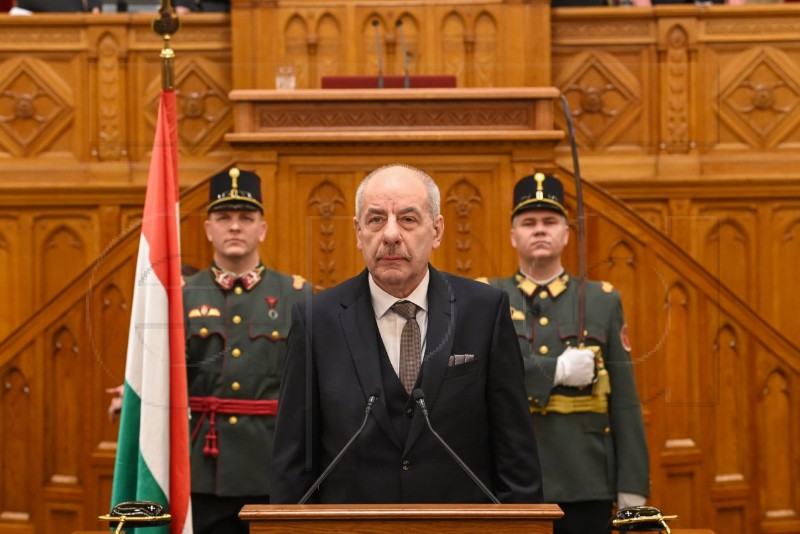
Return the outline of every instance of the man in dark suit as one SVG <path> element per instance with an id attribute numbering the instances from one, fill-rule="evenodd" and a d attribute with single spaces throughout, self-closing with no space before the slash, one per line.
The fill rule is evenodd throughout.
<path id="1" fill-rule="evenodd" d="M 362 433 L 309 502 L 324 503 L 489 503 L 489 498 L 453 460 L 429 430 L 411 392 L 420 388 L 424 393 L 433 427 L 501 502 L 536 503 L 542 501 L 541 473 L 523 380 L 523 365 L 516 335 L 508 313 L 508 295 L 487 285 L 440 272 L 428 264 L 432 250 L 440 245 L 444 224 L 439 208 L 439 190 L 428 174 L 409 166 L 393 165 L 380 168 L 365 178 L 357 192 L 354 226 L 367 269 L 361 274 L 294 307 L 276 425 L 270 495 L 272 503 L 297 503 L 358 429 L 363 419 L 368 396 L 379 388 L 380 393 Z M 409 312 L 394 307 L 398 303 L 416 310 Z M 410 347 L 416 350 L 416 361 L 409 357 Z M 416 332 L 413 342 L 406 335 L 407 331 Z"/>

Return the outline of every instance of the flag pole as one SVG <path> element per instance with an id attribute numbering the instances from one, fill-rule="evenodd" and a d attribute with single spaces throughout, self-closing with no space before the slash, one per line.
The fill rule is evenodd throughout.
<path id="1" fill-rule="evenodd" d="M 180 22 L 173 9 L 171 0 L 162 0 L 159 10 L 159 17 L 152 21 L 152 28 L 155 33 L 161 36 L 164 40 L 160 56 L 162 59 L 162 90 L 174 90 L 174 51 L 170 45 L 171 36 L 175 34 L 180 28 Z"/>
<path id="2" fill-rule="evenodd" d="M 175 55 L 169 41 L 181 26 L 169 0 L 162 0 L 158 16 L 152 23 L 152 30 L 162 37 L 162 85 L 146 192 L 129 332 L 125 379 L 114 473 L 111 513 L 100 518 L 118 527 L 156 526 L 157 534 L 192 534 L 190 457 L 189 448 L 189 418 L 180 263 L 178 145 L 174 63 Z"/>

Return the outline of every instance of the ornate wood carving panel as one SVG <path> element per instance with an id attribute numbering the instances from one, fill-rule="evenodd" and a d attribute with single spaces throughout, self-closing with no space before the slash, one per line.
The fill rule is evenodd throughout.
<path id="1" fill-rule="evenodd" d="M 648 113 L 644 111 L 652 101 L 646 89 L 651 86 L 652 68 L 647 68 L 647 55 L 642 52 L 633 50 L 627 54 L 613 54 L 597 48 L 590 51 L 554 49 L 554 83 L 568 99 L 577 137 L 582 146 L 591 151 L 601 151 L 612 145 L 618 147 L 627 146 L 641 150 L 651 150 Z M 566 128 L 561 114 L 557 114 L 556 123 L 562 128 Z"/>
<path id="2" fill-rule="evenodd" d="M 81 483 L 82 469 L 79 452 L 84 450 L 87 414 L 83 402 L 85 397 L 82 393 L 87 382 L 85 375 L 87 367 L 81 363 L 85 356 L 81 346 L 81 333 L 84 325 L 78 314 L 67 317 L 64 323 L 56 325 L 48 332 L 46 339 L 50 346 L 46 360 L 46 370 L 44 374 L 45 393 L 45 419 L 47 431 L 45 446 L 45 465 L 47 482 L 55 488 L 62 487 L 76 487 Z"/>
<path id="3" fill-rule="evenodd" d="M 36 300 L 40 305 L 56 294 L 72 280 L 77 272 L 85 268 L 99 253 L 99 241 L 97 225 L 97 214 L 85 213 L 71 213 L 58 210 L 35 217 L 32 240 L 36 251 L 34 258 L 34 264 L 39 272 L 33 273 L 37 282 L 34 286 Z M 58 268 L 59 266 L 71 266 L 67 269 Z"/>
<path id="4" fill-rule="evenodd" d="M 665 313 L 656 347 L 663 343 L 663 351 L 659 351 L 664 373 L 664 401 L 669 410 L 672 423 L 666 428 L 665 441 L 683 447 L 697 447 L 699 434 L 698 430 L 699 424 L 696 411 L 698 404 L 697 392 L 699 388 L 698 378 L 700 370 L 694 344 L 690 340 L 696 332 L 691 318 L 696 306 L 689 302 L 690 294 L 682 284 L 678 282 L 669 287 L 663 303 Z"/>
<path id="5" fill-rule="evenodd" d="M 356 239 L 352 221 L 354 213 L 355 191 L 358 184 L 365 174 L 356 174 L 340 162 L 319 162 L 318 166 L 293 162 L 288 164 L 285 173 L 293 177 L 291 190 L 285 198 L 290 199 L 294 208 L 274 215 L 282 221 L 288 221 L 280 226 L 286 229 L 286 236 L 282 240 L 281 251 L 285 251 L 297 260 L 293 265 L 303 265 L 299 273 L 306 277 L 316 291 L 331 287 L 363 270 L 363 261 L 356 245 Z M 268 251 L 268 257 L 284 253 L 276 251 Z M 291 218 L 289 212 L 295 215 Z"/>
<path id="6" fill-rule="evenodd" d="M 31 500 L 33 463 L 36 459 L 32 457 L 34 436 L 30 422 L 34 420 L 34 413 L 31 386 L 32 377 L 21 356 L 12 360 L 10 364 L 0 369 L 0 378 L 2 386 L 0 393 L 0 462 L 3 466 L 1 478 L 2 486 L 0 493 L 0 517 L 27 521 L 35 510 Z"/>
<path id="7" fill-rule="evenodd" d="M 770 317 L 778 329 L 789 336 L 793 332 L 800 332 L 800 316 L 797 312 L 797 287 L 794 283 L 796 279 L 797 267 L 800 263 L 800 206 L 786 205 L 782 201 L 769 205 L 771 224 L 771 228 L 768 251 L 762 260 L 772 266 L 772 273 L 764 283 L 770 283 L 764 290 L 766 295 L 770 295 L 771 305 L 766 305 L 761 309 Z M 770 272 L 769 267 L 765 264 L 763 272 Z M 792 290 L 784 290 L 788 286 L 792 286 Z"/>
<path id="8" fill-rule="evenodd" d="M 756 270 L 754 240 L 753 232 L 758 231 L 755 209 L 750 206 L 729 206 L 728 210 L 711 202 L 700 204 L 697 209 L 698 218 L 693 226 L 698 240 L 695 245 L 699 261 L 711 272 L 746 301 L 753 301 L 755 296 Z"/>
<path id="9" fill-rule="evenodd" d="M 475 171 L 473 166 L 456 170 L 434 166 L 425 169 L 432 173 L 440 188 L 441 196 L 441 211 L 445 221 L 445 229 L 441 248 L 435 252 L 432 261 L 438 267 L 464 277 L 473 278 L 490 273 L 503 273 L 499 259 L 509 254 L 510 242 L 506 236 L 497 231 L 497 222 L 492 220 L 504 217 L 505 213 L 490 211 L 491 191 L 497 191 L 495 185 L 500 179 L 500 162 L 482 164 L 483 170 Z"/>
<path id="10" fill-rule="evenodd" d="M 760 497 L 764 511 L 762 519 L 798 518 L 797 501 L 798 497 L 796 485 L 790 469 L 786 469 L 786 462 L 799 457 L 795 440 L 786 438 L 797 435 L 798 428 L 792 395 L 794 389 L 789 372 L 771 357 L 760 351 L 757 355 L 757 377 L 763 386 L 761 393 L 756 400 L 756 433 L 760 455 L 758 467 L 759 478 L 764 481 L 764 494 Z"/>
<path id="11" fill-rule="evenodd" d="M 717 98 L 718 119 L 724 126 L 719 143 L 743 143 L 753 148 L 766 149 L 778 147 L 790 143 L 794 146 L 800 138 L 795 128 L 800 121 L 800 69 L 797 65 L 800 58 L 800 52 L 792 48 L 782 48 L 767 45 L 740 47 L 732 49 L 728 46 L 713 49 L 716 62 L 720 64 L 719 91 Z"/>
<path id="12" fill-rule="evenodd" d="M 749 441 L 751 433 L 739 430 L 750 428 L 748 404 L 746 394 L 739 385 L 743 382 L 750 366 L 745 359 L 746 347 L 737 328 L 729 323 L 724 323 L 716 333 L 713 346 L 709 347 L 711 357 L 706 360 L 710 365 L 705 368 L 713 392 L 717 394 L 718 403 L 714 420 L 714 439 L 712 444 L 714 463 L 714 478 L 717 489 L 729 485 L 740 485 L 750 481 L 750 468 L 748 460 L 750 450 Z"/>
<path id="13" fill-rule="evenodd" d="M 91 304 L 90 318 L 86 326 L 91 354 L 86 359 L 91 361 L 93 382 L 90 406 L 102 406 L 107 405 L 111 397 L 105 390 L 124 384 L 126 354 L 120 354 L 119 337 L 127 337 L 129 326 L 132 303 L 129 299 L 133 292 L 132 286 L 136 270 L 128 268 L 119 270 L 108 282 L 96 287 L 89 296 Z M 117 428 L 109 424 L 107 414 L 100 410 L 91 410 L 89 414 L 93 429 L 91 436 L 93 447 L 105 447 L 104 443 L 115 443 L 117 438 Z"/>
<path id="14" fill-rule="evenodd" d="M 74 126 L 76 102 L 75 89 L 80 90 L 81 86 L 72 85 L 77 73 L 67 59 L 71 54 L 49 62 L 33 57 L 6 57 L 0 64 L 0 148 L 12 157 L 29 157 L 48 152 L 62 152 L 71 148 L 68 144 L 56 142 L 62 132 L 72 124 Z M 74 131 L 68 135 L 74 139 Z"/>
<path id="15" fill-rule="evenodd" d="M 19 259 L 22 253 L 19 240 L 19 224 L 16 216 L 0 216 L 0 265 L 5 266 L 0 271 L 0 293 L 6 296 L 6 305 L 0 308 L 0 339 L 6 336 L 19 321 L 19 310 L 18 306 L 20 298 Z"/>

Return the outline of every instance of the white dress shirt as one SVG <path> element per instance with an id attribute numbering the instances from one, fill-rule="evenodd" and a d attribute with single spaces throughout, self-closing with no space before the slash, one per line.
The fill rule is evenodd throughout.
<path id="1" fill-rule="evenodd" d="M 420 357 L 422 358 L 425 352 L 428 314 L 427 300 L 430 272 L 426 271 L 425 277 L 408 297 L 400 299 L 389 294 L 380 288 L 375 282 L 371 274 L 368 277 L 372 304 L 380 335 L 394 370 L 399 374 L 400 344 L 401 334 L 407 320 L 389 308 L 397 302 L 403 300 L 412 302 L 418 306 L 416 318 L 420 330 L 421 344 Z"/>

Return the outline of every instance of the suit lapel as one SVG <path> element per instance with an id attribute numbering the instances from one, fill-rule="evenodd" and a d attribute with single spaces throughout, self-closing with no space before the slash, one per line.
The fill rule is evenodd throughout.
<path id="1" fill-rule="evenodd" d="M 421 369 L 422 377 L 421 386 L 429 412 L 433 410 L 446 372 L 449 357 L 452 352 L 454 326 L 457 317 L 455 303 L 455 296 L 449 283 L 443 273 L 430 266 L 430 280 L 428 292 L 428 324 L 426 338 L 426 351 Z M 421 413 L 413 418 L 405 446 L 405 452 L 410 449 L 422 429 L 426 425 Z"/>
<path id="2" fill-rule="evenodd" d="M 366 269 L 360 276 L 357 290 L 341 303 L 343 310 L 340 315 L 340 319 L 343 330 L 365 398 L 370 394 L 376 386 L 381 387 L 383 385 L 379 358 L 378 333 L 369 288 Z M 390 422 L 386 406 L 385 393 L 374 404 L 371 417 L 375 419 L 380 428 L 394 441 L 398 448 L 403 448 Z"/>

